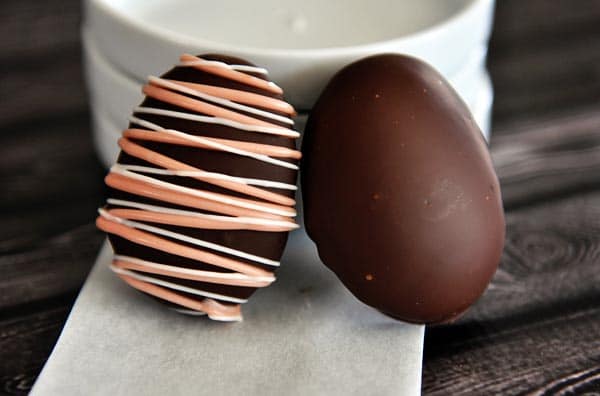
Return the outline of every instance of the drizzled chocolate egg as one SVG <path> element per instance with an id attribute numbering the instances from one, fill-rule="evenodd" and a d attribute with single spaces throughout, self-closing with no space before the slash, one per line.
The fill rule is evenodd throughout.
<path id="1" fill-rule="evenodd" d="M 240 304 L 244 303 L 256 289 L 272 284 L 289 231 L 296 228 L 294 204 L 295 184 L 300 154 L 294 147 L 298 134 L 293 128 L 294 108 L 283 100 L 281 89 L 267 79 L 266 70 L 232 57 L 183 55 L 175 68 L 160 77 L 150 77 L 143 90 L 147 98 L 133 112 L 128 129 L 124 131 L 119 142 L 121 154 L 105 180 L 109 188 L 109 198 L 97 221 L 97 226 L 106 232 L 114 249 L 113 271 L 129 285 L 164 302 L 181 313 L 206 314 L 212 319 L 227 321 L 241 320 Z"/>
<path id="2" fill-rule="evenodd" d="M 302 183 L 305 221 L 308 234 L 316 242 L 321 259 L 358 299 L 394 318 L 417 323 L 437 323 L 451 320 L 464 311 L 483 293 L 497 267 L 503 246 L 505 225 L 499 186 L 483 136 L 465 105 L 441 75 L 428 65 L 414 58 L 396 55 L 380 55 L 361 60 L 348 66 L 335 75 L 323 92 L 309 117 L 303 143 Z"/>

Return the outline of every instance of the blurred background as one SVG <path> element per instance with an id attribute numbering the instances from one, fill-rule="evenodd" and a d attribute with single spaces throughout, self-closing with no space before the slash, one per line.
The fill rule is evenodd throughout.
<path id="1" fill-rule="evenodd" d="M 454 325 L 431 328 L 426 335 L 423 394 L 470 394 L 519 393 L 537 390 L 551 394 L 600 390 L 600 271 L 597 266 L 600 249 L 600 0 L 500 0 L 497 4 L 487 63 L 495 91 L 492 119 L 491 150 L 502 185 L 508 224 L 507 244 L 502 263 L 491 288 L 471 312 Z M 26 394 L 49 355 L 104 237 L 93 225 L 97 207 L 105 200 L 102 178 L 105 173 L 92 142 L 90 110 L 84 82 L 80 31 L 81 3 L 75 0 L 3 0 L 0 6 L 0 101 L 0 394 Z"/>

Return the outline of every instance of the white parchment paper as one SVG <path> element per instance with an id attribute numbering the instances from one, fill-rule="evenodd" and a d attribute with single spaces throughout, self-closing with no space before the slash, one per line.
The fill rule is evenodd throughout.
<path id="1" fill-rule="evenodd" d="M 257 292 L 243 308 L 244 323 L 215 323 L 204 318 L 181 315 L 128 287 L 107 269 L 112 253 L 107 243 L 103 248 L 91 273 L 75 304 L 54 351 L 35 384 L 31 395 L 287 395 L 418 395 L 420 391 L 423 337 L 423 327 L 394 321 L 357 301 L 319 261 L 314 247 L 302 231 L 292 235 L 275 284 Z"/>

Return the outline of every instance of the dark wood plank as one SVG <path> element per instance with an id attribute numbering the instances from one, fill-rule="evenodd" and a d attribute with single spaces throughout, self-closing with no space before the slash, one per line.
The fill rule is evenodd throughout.
<path id="1" fill-rule="evenodd" d="M 525 120 L 563 112 L 600 103 L 600 0 L 586 0 L 575 2 L 567 0 L 548 1 L 540 0 L 503 0 L 497 2 L 495 25 L 489 51 L 488 65 L 493 79 L 495 88 L 494 121 L 498 124 Z"/>
<path id="2" fill-rule="evenodd" d="M 497 394 L 508 395 L 531 394 L 565 395 L 581 394 L 585 391 L 600 391 L 600 308 L 600 298 L 585 299 L 585 305 L 576 305 L 582 301 L 575 301 L 561 312 L 553 310 L 554 314 L 547 317 L 540 315 L 522 318 L 520 322 L 497 323 L 496 327 L 471 325 L 456 326 L 450 331 L 428 329 L 425 348 L 423 395 L 493 395 Z"/>
<path id="3" fill-rule="evenodd" d="M 2 100 L 2 109 L 0 113 L 0 127 L 5 134 L 4 125 L 31 120 L 40 120 L 46 117 L 61 116 L 84 112 L 88 108 L 82 69 L 81 42 L 79 35 L 81 20 L 81 2 L 76 0 L 53 0 L 37 1 L 3 0 L 0 6 L 0 81 L 0 96 Z"/>
<path id="4" fill-rule="evenodd" d="M 600 0 L 578 0 L 576 4 L 569 0 L 554 0 L 550 2 L 546 0 L 500 0 L 496 2 L 495 17 L 495 24 L 493 32 L 492 48 L 496 53 L 500 47 L 510 48 L 529 45 L 534 41 L 550 47 L 553 40 L 559 36 L 569 41 L 573 40 L 573 36 L 584 36 L 590 26 L 595 26 L 600 18 Z"/>
<path id="5" fill-rule="evenodd" d="M 90 134 L 89 118 L 86 112 L 42 118 L 5 126 L 6 136 L 2 137 L 0 148 L 0 176 L 2 180 L 3 191 L 0 197 L 0 213 L 12 213 L 19 212 L 26 214 L 30 210 L 46 211 L 50 207 L 59 207 L 66 204 L 89 202 L 96 206 L 100 203 L 103 191 L 102 178 L 105 172 L 97 161 Z"/>
<path id="6" fill-rule="evenodd" d="M 7 127 L 9 134 L 4 137 L 0 146 L 0 177 L 4 191 L 0 196 L 0 220 L 3 226 L 0 232 L 0 271 L 4 274 L 0 281 L 0 309 L 52 297 L 77 290 L 85 278 L 103 238 L 93 225 L 95 210 L 102 202 L 104 190 L 102 179 L 105 172 L 96 159 L 87 129 L 88 119 L 86 113 L 67 117 L 45 119 L 43 132 L 39 133 L 39 122 L 27 122 Z"/>
<path id="7" fill-rule="evenodd" d="M 37 1 L 3 0 L 0 9 L 0 40 L 2 47 L 0 54 L 0 64 L 22 62 L 26 61 L 41 66 L 41 61 L 48 61 L 47 55 L 60 53 L 65 49 L 70 49 L 79 45 L 79 28 L 81 17 L 81 6 L 83 2 L 76 0 L 51 0 Z"/>
<path id="8" fill-rule="evenodd" d="M 0 310 L 26 303 L 35 302 L 78 290 L 85 279 L 93 263 L 93 257 L 98 251 L 104 236 L 97 231 L 93 223 L 87 222 L 84 226 L 69 229 L 65 232 L 37 244 L 28 251 L 3 255 L 0 260 L 0 270 L 3 274 L 0 280 Z"/>
<path id="9" fill-rule="evenodd" d="M 504 127 L 505 131 L 501 130 L 492 136 L 491 146 L 494 165 L 501 181 L 504 204 L 508 209 L 521 205 L 549 199 L 553 197 L 572 193 L 581 190 L 596 189 L 600 182 L 600 108 L 591 107 L 565 115 L 549 117 L 543 120 Z"/>
<path id="10" fill-rule="evenodd" d="M 82 73 L 80 46 L 76 44 L 44 56 L 40 59 L 17 59 L 3 62 L 0 71 L 0 96 L 2 100 L 2 111 L 0 111 L 0 126 L 2 130 L 1 134 L 7 134 L 5 125 L 14 124 L 28 120 L 42 121 L 47 122 L 47 118 L 58 117 L 86 111 L 87 107 L 87 101 Z M 40 124 L 38 128 L 47 128 L 51 124 Z M 90 130 L 86 127 L 83 131 Z"/>
<path id="11" fill-rule="evenodd" d="M 72 293 L 48 300 L 41 304 L 27 305 L 16 307 L 10 312 L 3 311 L 0 319 L 0 395 L 26 395 L 30 389 L 49 355 L 60 333 L 76 295 Z"/>
<path id="12" fill-rule="evenodd" d="M 495 96 L 493 119 L 497 124 L 520 121 L 565 112 L 569 112 L 580 107 L 586 107 L 593 103 L 600 103 L 600 75 L 598 67 L 600 63 L 600 30 L 591 41 L 581 41 L 569 44 L 559 51 L 554 49 L 545 52 L 539 51 L 532 51 L 526 54 L 508 57 L 493 63 L 491 58 L 489 68 L 494 82 Z"/>
<path id="13" fill-rule="evenodd" d="M 426 339 L 424 392 L 431 395 L 466 394 L 483 391 L 487 394 L 517 394 L 550 386 L 560 389 L 572 387 L 600 387 L 600 272 L 597 267 L 600 254 L 600 190 L 512 211 L 507 216 L 507 241 L 501 265 L 491 285 L 485 294 L 469 312 L 454 325 L 428 329 Z M 556 381 L 568 377 L 564 384 Z M 586 378 L 571 377 L 578 373 Z"/>
<path id="14" fill-rule="evenodd" d="M 499 55 L 498 51 L 503 48 L 509 50 L 516 47 L 537 45 L 552 46 L 553 41 L 557 39 L 573 41 L 574 37 L 584 37 L 590 27 L 597 29 L 597 23 L 600 18 L 600 0 L 578 0 L 576 4 L 569 0 L 554 0 L 550 2 L 546 0 L 501 0 L 496 2 L 495 17 L 495 24 L 493 32 L 492 49 Z"/>

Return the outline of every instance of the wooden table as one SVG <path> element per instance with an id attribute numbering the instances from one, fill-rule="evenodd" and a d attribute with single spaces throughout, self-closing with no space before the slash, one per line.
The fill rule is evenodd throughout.
<path id="1" fill-rule="evenodd" d="M 467 394 L 566 394 L 600 391 L 600 0 L 566 0 L 500 0 L 488 61 L 496 92 L 491 149 L 501 182 L 507 215 L 507 241 L 501 265 L 487 293 L 466 316 L 453 325 L 430 328 L 426 333 L 423 390 L 426 395 Z M 87 101 L 82 77 L 79 33 L 80 3 L 74 0 L 24 1 L 4 0 L 0 6 L 0 68 L 0 127 L 0 385 L 0 393 L 26 394 L 47 358 L 104 237 L 94 226 L 95 209 L 104 201 L 103 170 L 93 150 Z"/>

